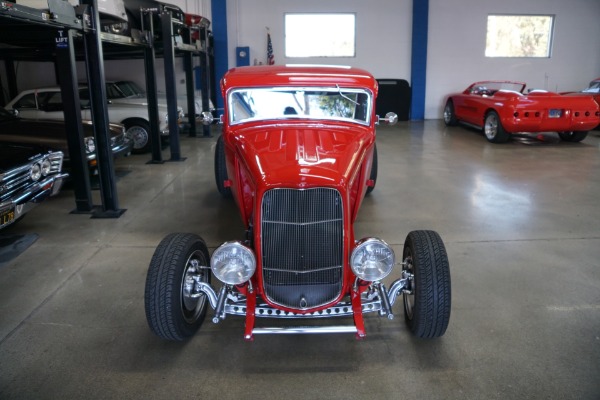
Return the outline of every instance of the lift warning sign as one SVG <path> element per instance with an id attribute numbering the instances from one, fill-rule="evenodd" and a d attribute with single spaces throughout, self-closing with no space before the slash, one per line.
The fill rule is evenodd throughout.
<path id="1" fill-rule="evenodd" d="M 62 30 L 58 30 L 57 32 L 57 36 L 55 39 L 57 49 L 58 48 L 67 48 L 69 43 L 68 40 L 68 36 L 63 33 L 66 33 Z"/>

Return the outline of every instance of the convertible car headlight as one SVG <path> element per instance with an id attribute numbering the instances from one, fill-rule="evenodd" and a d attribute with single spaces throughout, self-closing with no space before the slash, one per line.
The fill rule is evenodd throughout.
<path id="1" fill-rule="evenodd" d="M 236 285 L 245 283 L 251 278 L 255 271 L 256 267 L 256 260 L 252 251 L 241 243 L 237 242 L 227 242 L 223 244 L 214 251 L 211 260 L 211 268 L 214 275 L 221 281 L 227 284 Z"/>
<path id="2" fill-rule="evenodd" d="M 382 240 L 375 238 L 366 238 L 359 241 L 352 253 L 350 263 L 352 270 L 357 277 L 365 281 L 377 281 L 383 279 L 391 272 L 395 264 L 395 255 L 391 247 Z"/>

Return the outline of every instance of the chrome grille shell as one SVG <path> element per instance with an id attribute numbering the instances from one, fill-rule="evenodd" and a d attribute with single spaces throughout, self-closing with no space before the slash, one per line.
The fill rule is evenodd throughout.
<path id="1" fill-rule="evenodd" d="M 264 193 L 261 206 L 261 222 L 262 278 L 264 293 L 271 303 L 292 309 L 305 310 L 322 306 L 336 300 L 342 292 L 344 273 L 343 263 L 344 255 L 344 213 L 342 197 L 339 191 L 329 188 L 312 188 L 308 189 L 271 189 Z"/>

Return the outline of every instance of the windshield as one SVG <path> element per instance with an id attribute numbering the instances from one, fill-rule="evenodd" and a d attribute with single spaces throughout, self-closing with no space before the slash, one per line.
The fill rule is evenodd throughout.
<path id="1" fill-rule="evenodd" d="M 309 87 L 311 88 L 269 88 L 237 89 L 230 92 L 228 97 L 229 115 L 229 123 L 234 124 L 250 121 L 273 119 L 319 119 L 340 120 L 368 125 L 370 121 L 371 111 L 371 94 L 368 90 L 335 87 L 321 88 Z"/>
<path id="2" fill-rule="evenodd" d="M 106 84 L 107 98 L 109 99 L 132 98 L 136 98 L 145 97 L 145 93 L 132 81 L 117 81 L 119 82 L 109 83 Z"/>
<path id="3" fill-rule="evenodd" d="M 471 87 L 471 94 L 485 94 L 488 92 L 492 92 L 487 94 L 492 94 L 500 90 L 507 91 L 512 91 L 522 93 L 526 85 L 516 82 L 501 82 L 487 81 L 485 82 L 479 82 L 475 84 Z"/>
<path id="4" fill-rule="evenodd" d="M 600 93 L 600 80 L 596 80 L 598 81 L 592 81 L 589 86 L 588 88 L 583 90 L 584 93 Z"/>

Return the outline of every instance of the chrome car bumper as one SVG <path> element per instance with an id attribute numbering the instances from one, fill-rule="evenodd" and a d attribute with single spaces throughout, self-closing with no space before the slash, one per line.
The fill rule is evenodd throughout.
<path id="1" fill-rule="evenodd" d="M 65 173 L 48 177 L 31 185 L 24 190 L 19 192 L 12 198 L 0 204 L 0 214 L 7 217 L 8 213 L 13 213 L 10 218 L 2 221 L 1 229 L 11 225 L 15 222 L 22 216 L 47 198 L 56 195 L 60 190 L 64 182 L 69 175 Z"/>
<path id="2" fill-rule="evenodd" d="M 218 293 L 210 284 L 196 280 L 193 292 L 186 294 L 191 297 L 206 296 L 209 304 L 214 310 L 213 323 L 218 323 L 225 318 L 227 314 L 245 317 L 251 312 L 255 317 L 270 318 L 302 319 L 311 318 L 349 317 L 354 315 L 352 301 L 341 301 L 325 309 L 308 313 L 296 313 L 274 308 L 266 303 L 257 303 L 253 310 L 248 310 L 246 297 L 233 289 L 230 285 L 223 285 Z M 404 293 L 409 293 L 410 282 L 414 277 L 403 269 L 401 278 L 394 281 L 389 290 L 380 282 L 373 282 L 368 290 L 360 294 L 361 314 L 376 312 L 380 315 L 389 319 L 393 319 L 392 307 L 400 295 Z M 357 333 L 356 325 L 346 325 L 329 326 L 291 327 L 254 327 L 250 335 L 259 334 L 338 333 Z"/>

